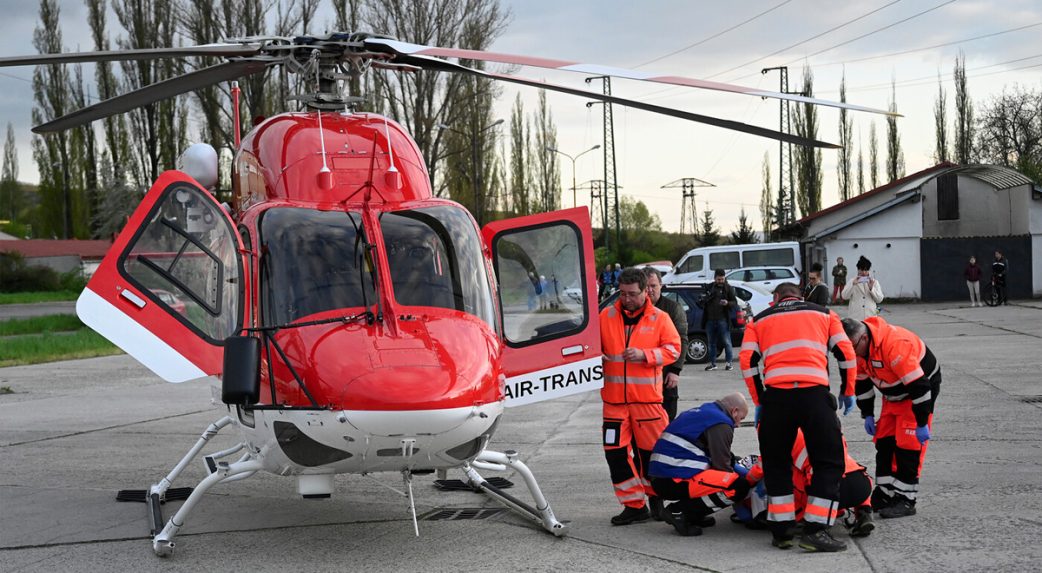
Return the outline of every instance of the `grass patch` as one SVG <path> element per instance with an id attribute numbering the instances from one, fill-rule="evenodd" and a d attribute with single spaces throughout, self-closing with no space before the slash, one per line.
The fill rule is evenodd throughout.
<path id="1" fill-rule="evenodd" d="M 23 304 L 45 302 L 68 301 L 74 301 L 80 296 L 80 291 L 62 290 L 64 291 L 13 292 L 11 293 L 0 293 L 0 304 Z"/>
<path id="2" fill-rule="evenodd" d="M 23 365 L 110 355 L 122 353 L 122 351 L 98 334 L 86 327 L 70 334 L 58 333 L 46 333 L 7 337 L 0 340 L 0 367 Z"/>
<path id="3" fill-rule="evenodd" d="M 0 321 L 0 336 L 8 336 L 54 332 L 76 331 L 85 327 L 76 315 L 50 315 L 18 319 L 11 319 Z"/>
<path id="4" fill-rule="evenodd" d="M 0 395 L 12 394 L 15 392 L 14 391 L 11 387 L 7 386 L 0 386 Z"/>

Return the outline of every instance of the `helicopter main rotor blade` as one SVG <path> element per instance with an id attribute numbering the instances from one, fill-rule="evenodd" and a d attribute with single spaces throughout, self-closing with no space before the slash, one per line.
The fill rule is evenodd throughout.
<path id="1" fill-rule="evenodd" d="M 737 85 L 672 75 L 661 75 L 622 68 L 545 58 L 462 49 L 434 47 L 387 39 L 372 38 L 364 40 L 366 47 L 375 51 L 385 51 L 400 56 L 432 56 L 494 62 L 577 72 L 597 76 L 607 76 L 734 93 L 813 104 L 900 117 L 898 113 L 859 105 L 746 87 Z"/>
<path id="2" fill-rule="evenodd" d="M 258 44 L 207 44 L 196 46 L 169 48 L 155 48 L 130 50 L 40 54 L 24 56 L 0 58 L 0 67 L 17 66 L 113 61 L 140 60 L 193 56 L 236 57 L 241 57 L 257 55 L 262 47 Z"/>
<path id="3" fill-rule="evenodd" d="M 44 133 L 61 131 L 124 112 L 168 98 L 215 84 L 262 72 L 269 65 L 279 60 L 262 60 L 253 59 L 226 62 L 162 81 L 131 92 L 126 93 L 78 110 L 33 128 L 33 133 Z"/>
<path id="4" fill-rule="evenodd" d="M 730 120 L 726 120 L 618 97 L 511 75 L 499 74 L 471 68 L 436 58 L 424 56 L 401 56 L 396 61 L 424 69 L 468 74 L 555 91 L 606 102 L 612 103 L 741 132 L 804 146 L 832 149 L 840 149 L 839 145 L 798 136 Z"/>

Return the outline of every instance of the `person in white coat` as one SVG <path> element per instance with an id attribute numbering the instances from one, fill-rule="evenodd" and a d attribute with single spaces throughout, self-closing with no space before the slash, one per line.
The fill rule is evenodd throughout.
<path id="1" fill-rule="evenodd" d="M 841 294 L 842 298 L 849 301 L 847 317 L 857 320 L 862 320 L 878 314 L 878 309 L 877 305 L 883 301 L 884 295 L 880 283 L 870 276 L 871 262 L 862 255 L 856 265 L 858 271 L 856 277 L 846 285 Z"/>

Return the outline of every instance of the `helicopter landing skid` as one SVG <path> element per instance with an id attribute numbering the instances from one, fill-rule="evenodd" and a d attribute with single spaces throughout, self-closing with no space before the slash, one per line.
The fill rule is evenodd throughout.
<path id="1" fill-rule="evenodd" d="M 464 473 L 471 486 L 476 490 L 482 491 L 506 507 L 536 522 L 549 532 L 558 537 L 565 535 L 567 526 L 556 519 L 535 478 L 530 469 L 518 459 L 517 451 L 496 452 L 484 449 L 471 463 L 463 466 Z M 535 502 L 535 507 L 519 499 L 497 487 L 481 476 L 474 468 L 495 471 L 513 470 L 522 476 Z"/>
<path id="2" fill-rule="evenodd" d="M 243 444 L 205 456 L 206 467 L 210 475 L 205 478 L 194 488 L 170 488 L 171 484 L 202 449 L 221 429 L 232 423 L 232 419 L 226 416 L 209 425 L 194 445 L 170 472 L 158 483 L 151 486 L 148 490 L 144 500 L 148 506 L 150 530 L 153 540 L 153 549 L 157 556 L 165 557 L 171 554 L 175 545 L 173 539 L 184 524 L 187 516 L 205 493 L 215 484 L 248 478 L 261 469 L 261 461 L 252 459 L 248 453 L 234 463 L 215 461 L 244 449 Z M 175 499 L 186 499 L 171 519 L 164 524 L 161 503 Z"/>

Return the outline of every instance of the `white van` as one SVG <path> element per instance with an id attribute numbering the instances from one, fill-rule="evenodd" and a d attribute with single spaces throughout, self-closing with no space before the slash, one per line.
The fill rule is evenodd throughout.
<path id="1" fill-rule="evenodd" d="M 799 274 L 801 267 L 798 242 L 780 242 L 772 243 L 729 245 L 696 248 L 685 254 L 670 273 L 663 277 L 663 284 L 699 283 L 710 282 L 713 278 L 715 268 L 721 268 L 727 271 L 745 267 L 760 267 L 769 266 L 794 267 Z"/>

